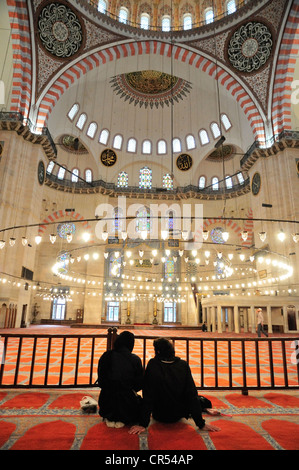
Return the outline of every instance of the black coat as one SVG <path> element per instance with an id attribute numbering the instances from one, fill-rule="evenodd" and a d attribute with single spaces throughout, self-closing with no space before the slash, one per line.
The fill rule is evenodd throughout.
<path id="1" fill-rule="evenodd" d="M 166 362 L 156 358 L 151 359 L 148 364 L 145 373 L 143 391 L 143 400 L 142 413 L 140 421 L 140 425 L 147 427 L 149 423 L 151 413 L 155 420 L 163 422 L 175 422 L 183 418 L 187 418 L 192 417 L 199 428 L 203 428 L 206 422 L 202 417 L 202 411 L 198 397 L 197 390 L 191 372 L 190 368 L 187 362 L 177 357 L 172 361 Z"/>
<path id="2" fill-rule="evenodd" d="M 140 405 L 141 398 L 136 394 L 142 388 L 143 370 L 141 361 L 138 356 L 130 352 L 128 348 L 124 347 L 117 351 L 113 350 L 105 352 L 101 357 L 98 364 L 98 384 L 101 389 L 98 402 L 99 404 L 99 415 L 111 421 L 119 421 L 128 424 L 137 423 L 139 419 Z"/>

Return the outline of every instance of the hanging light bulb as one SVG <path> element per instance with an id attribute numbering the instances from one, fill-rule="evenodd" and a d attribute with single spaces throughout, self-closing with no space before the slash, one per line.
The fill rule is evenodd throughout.
<path id="1" fill-rule="evenodd" d="M 205 251 L 205 254 L 206 258 L 209 258 L 210 254 L 210 251 Z"/>
<path id="2" fill-rule="evenodd" d="M 179 256 L 182 257 L 184 253 L 184 250 L 179 250 Z"/>
<path id="3" fill-rule="evenodd" d="M 240 258 L 242 262 L 243 260 L 244 262 L 245 256 L 244 254 L 240 254 Z"/>
<path id="4" fill-rule="evenodd" d="M 144 251 L 140 250 L 139 251 L 139 256 L 142 258 L 144 254 Z"/>
<path id="5" fill-rule="evenodd" d="M 40 243 L 42 239 L 43 238 L 39 235 L 38 234 L 35 238 L 35 241 L 37 245 L 40 244 Z"/>
<path id="6" fill-rule="evenodd" d="M 1 240 L 0 243 L 0 249 L 3 249 L 5 245 L 5 241 L 3 240 Z"/>
<path id="7" fill-rule="evenodd" d="M 147 237 L 147 230 L 142 230 L 141 233 L 141 237 L 144 241 Z"/>
<path id="8" fill-rule="evenodd" d="M 246 241 L 248 237 L 248 232 L 245 230 L 244 229 L 241 233 L 241 238 L 242 236 L 243 241 Z"/>
<path id="9" fill-rule="evenodd" d="M 282 242 L 285 240 L 285 236 L 286 237 L 284 232 L 283 231 L 282 229 L 278 234 L 277 236 L 280 241 Z"/>
<path id="10" fill-rule="evenodd" d="M 203 230 L 202 235 L 203 235 L 203 239 L 206 241 L 207 240 L 209 235 L 209 231 L 205 230 Z"/>
<path id="11" fill-rule="evenodd" d="M 105 252 L 104 254 L 104 258 L 107 259 L 109 255 L 109 253 Z"/>
<path id="12" fill-rule="evenodd" d="M 299 240 L 299 233 L 294 233 L 293 235 L 292 233 L 293 240 L 296 244 Z"/>
<path id="13" fill-rule="evenodd" d="M 72 240 L 72 234 L 67 234 L 66 237 L 68 243 L 70 243 Z"/>
<path id="14" fill-rule="evenodd" d="M 220 260 L 222 257 L 222 252 L 218 252 L 218 253 L 217 255 Z"/>
<path id="15" fill-rule="evenodd" d="M 161 232 L 161 236 L 163 240 L 166 240 L 168 237 L 168 231 L 166 230 L 162 230 Z"/>
<path id="16" fill-rule="evenodd" d="M 12 237 L 12 238 L 9 239 L 9 244 L 12 248 L 15 244 L 16 239 Z"/>
<path id="17" fill-rule="evenodd" d="M 106 241 L 108 237 L 108 233 L 105 231 L 103 231 L 102 234 L 102 238 L 105 242 Z"/>
<path id="18" fill-rule="evenodd" d="M 267 236 L 266 232 L 262 231 L 263 232 L 259 232 L 259 236 L 261 241 L 264 242 L 266 240 L 266 236 Z"/>
<path id="19" fill-rule="evenodd" d="M 22 245 L 25 246 L 26 246 L 28 242 L 27 237 L 22 237 Z"/>
<path id="20" fill-rule="evenodd" d="M 250 255 L 250 261 L 253 262 L 255 258 L 254 258 L 253 254 L 251 257 Z"/>
<path id="21" fill-rule="evenodd" d="M 121 234 L 122 239 L 125 240 L 127 239 L 127 232 L 126 231 L 122 231 Z"/>
<path id="22" fill-rule="evenodd" d="M 54 234 L 50 234 L 49 238 L 50 236 L 50 241 L 53 245 L 55 243 L 56 239 L 56 235 Z"/>
<path id="23" fill-rule="evenodd" d="M 231 253 L 229 254 L 228 255 L 229 260 L 232 260 L 234 255 Z"/>
<path id="24" fill-rule="evenodd" d="M 222 237 L 225 242 L 229 239 L 229 233 L 227 231 L 223 231 L 225 232 L 222 232 Z"/>

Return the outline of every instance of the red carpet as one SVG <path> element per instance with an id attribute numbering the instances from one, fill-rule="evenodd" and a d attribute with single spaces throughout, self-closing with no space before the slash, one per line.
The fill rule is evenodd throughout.
<path id="1" fill-rule="evenodd" d="M 150 426 L 148 430 L 148 445 L 150 450 L 205 450 L 207 449 L 201 436 L 191 425 L 181 422 L 170 424 L 155 423 Z"/>
<path id="2" fill-rule="evenodd" d="M 76 428 L 74 424 L 67 423 L 61 420 L 53 421 L 52 422 L 39 424 L 29 429 L 11 448 L 13 450 L 69 450 L 71 447 L 74 440 Z"/>
<path id="3" fill-rule="evenodd" d="M 126 426 L 122 428 L 117 429 L 113 428 L 108 428 L 104 422 L 100 422 L 89 429 L 84 439 L 80 449 L 83 450 L 139 450 L 139 439 L 137 435 L 131 435 L 128 433 L 129 427 Z"/>
<path id="4" fill-rule="evenodd" d="M 210 433 L 210 437 L 217 450 L 273 450 L 271 444 L 267 442 L 265 438 L 253 430 L 248 425 L 230 420 L 218 420 L 213 422 L 213 424 L 221 428 L 221 432 Z"/>
<path id="5" fill-rule="evenodd" d="M 219 427 L 222 431 L 209 433 L 196 429 L 192 420 L 169 424 L 152 422 L 143 437 L 128 434 L 128 426 L 119 429 L 109 428 L 102 421 L 97 411 L 89 414 L 83 412 L 80 408 L 80 400 L 86 395 L 98 398 L 98 389 L 68 390 L 51 389 L 46 392 L 42 391 L 8 389 L 4 393 L 0 392 L 0 450 L 16 449 L 41 450 L 113 450 L 133 451 L 140 449 L 148 449 L 152 451 L 187 450 L 299 450 L 299 400 L 298 393 L 290 391 L 252 392 L 247 397 L 237 393 L 221 392 L 211 392 L 203 394 L 212 401 L 213 407 L 225 413 L 222 417 L 215 417 L 204 414 L 207 424 L 212 423 Z"/>
<path id="6" fill-rule="evenodd" d="M 262 425 L 265 430 L 286 450 L 299 450 L 299 438 L 298 440 L 299 432 L 299 426 L 298 424 L 282 420 L 272 419 L 274 420 L 264 421 Z"/>

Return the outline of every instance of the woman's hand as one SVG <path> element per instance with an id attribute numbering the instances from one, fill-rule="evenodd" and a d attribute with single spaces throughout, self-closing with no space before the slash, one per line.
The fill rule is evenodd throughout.
<path id="1" fill-rule="evenodd" d="M 143 426 L 135 425 L 133 425 L 128 432 L 130 433 L 128 434 L 139 434 L 145 431 L 146 427 L 145 429 Z"/>

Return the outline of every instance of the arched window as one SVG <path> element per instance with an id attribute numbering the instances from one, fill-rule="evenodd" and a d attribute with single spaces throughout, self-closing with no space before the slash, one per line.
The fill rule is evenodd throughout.
<path id="1" fill-rule="evenodd" d="M 211 129 L 213 136 L 215 139 L 219 137 L 220 137 L 221 134 L 220 129 L 217 123 L 216 122 L 212 122 L 210 128 L 211 126 Z"/>
<path id="2" fill-rule="evenodd" d="M 212 8 L 208 8 L 205 12 L 205 20 L 206 24 L 212 23 L 214 20 L 214 13 Z"/>
<path id="3" fill-rule="evenodd" d="M 84 126 L 87 119 L 87 115 L 84 113 L 82 113 L 79 117 L 78 122 L 77 120 L 76 126 L 81 130 L 82 130 Z"/>
<path id="4" fill-rule="evenodd" d="M 162 31 L 166 32 L 170 31 L 171 25 L 171 20 L 169 16 L 164 16 L 162 19 Z"/>
<path id="5" fill-rule="evenodd" d="M 173 141 L 173 152 L 181 152 L 182 147 L 181 146 L 181 142 L 179 138 L 174 138 Z"/>
<path id="6" fill-rule="evenodd" d="M 195 139 L 193 135 L 189 134 L 191 135 L 187 135 L 186 140 L 186 145 L 188 150 L 193 149 L 196 147 Z"/>
<path id="7" fill-rule="evenodd" d="M 127 23 L 128 19 L 128 10 L 126 8 L 122 7 L 121 7 L 119 11 L 119 21 L 122 23 Z"/>
<path id="8" fill-rule="evenodd" d="M 85 172 L 85 181 L 88 182 L 92 182 L 92 171 L 90 169 L 86 169 Z"/>
<path id="9" fill-rule="evenodd" d="M 144 189 L 149 188 L 149 190 L 152 186 L 152 170 L 147 167 L 143 167 L 145 168 L 140 169 L 139 180 L 139 188 L 143 188 Z"/>
<path id="10" fill-rule="evenodd" d="M 188 30 L 192 28 L 192 15 L 190 13 L 186 13 L 183 17 L 183 28 L 184 30 Z"/>
<path id="11" fill-rule="evenodd" d="M 128 174 L 125 172 L 121 172 L 120 174 L 119 172 L 117 186 L 120 187 L 128 187 Z"/>
<path id="12" fill-rule="evenodd" d="M 219 181 L 217 177 L 213 177 L 212 180 L 212 189 L 214 190 L 218 190 L 219 188 Z"/>
<path id="13" fill-rule="evenodd" d="M 223 124 L 226 131 L 230 129 L 232 126 L 232 125 L 227 115 L 226 114 L 222 114 L 221 117 L 222 124 Z"/>
<path id="14" fill-rule="evenodd" d="M 200 130 L 199 134 L 200 140 L 202 145 L 205 145 L 209 143 L 209 139 L 208 134 L 206 130 L 202 129 L 203 130 Z"/>
<path id="15" fill-rule="evenodd" d="M 140 27 L 143 29 L 149 29 L 150 21 L 150 16 L 146 13 L 142 13 L 140 19 Z"/>
<path id="16" fill-rule="evenodd" d="M 105 13 L 107 9 L 107 4 L 105 0 L 99 0 L 98 3 L 98 11 L 102 13 Z"/>
<path id="17" fill-rule="evenodd" d="M 237 175 L 237 176 L 239 183 L 240 184 L 244 184 L 244 177 L 242 173 L 243 172 L 239 172 Z"/>
<path id="18" fill-rule="evenodd" d="M 159 140 L 157 146 L 157 153 L 160 154 L 166 154 L 167 147 L 166 145 L 166 141 L 164 140 Z"/>
<path id="19" fill-rule="evenodd" d="M 72 171 L 71 177 L 71 181 L 74 182 L 78 182 L 79 170 L 78 168 L 74 168 Z"/>
<path id="20" fill-rule="evenodd" d="M 99 139 L 99 143 L 106 145 L 108 141 L 109 135 L 109 131 L 107 129 L 103 129 L 100 134 Z"/>
<path id="21" fill-rule="evenodd" d="M 113 147 L 116 149 L 121 149 L 122 145 L 123 139 L 121 135 L 115 135 L 113 142 Z"/>
<path id="22" fill-rule="evenodd" d="M 149 140 L 144 140 L 142 144 L 142 153 L 145 154 L 151 154 L 151 150 L 152 146 L 151 145 L 151 141 Z"/>
<path id="23" fill-rule="evenodd" d="M 89 126 L 87 132 L 87 136 L 91 138 L 94 138 L 95 134 L 97 130 L 97 124 L 95 122 L 91 122 Z"/>
<path id="24" fill-rule="evenodd" d="M 72 107 L 68 113 L 68 118 L 72 121 L 76 115 L 79 110 L 79 106 L 76 102 Z"/>
<path id="25" fill-rule="evenodd" d="M 227 189 L 231 189 L 233 186 L 233 184 L 231 176 L 226 176 L 225 180 L 225 184 Z"/>
<path id="26" fill-rule="evenodd" d="M 226 10 L 228 14 L 234 13 L 236 10 L 236 4 L 235 0 L 229 0 L 226 5 Z"/>
<path id="27" fill-rule="evenodd" d="M 128 152 L 132 152 L 135 153 L 137 148 L 137 142 L 135 138 L 130 138 L 128 141 L 127 146 L 127 150 Z"/>
<path id="28" fill-rule="evenodd" d="M 58 170 L 57 178 L 61 180 L 64 179 L 66 169 L 63 167 L 59 167 L 59 172 Z"/>
<path id="29" fill-rule="evenodd" d="M 172 190 L 173 188 L 173 180 L 170 174 L 167 174 L 163 176 L 163 188 L 167 189 L 168 190 Z"/>
<path id="30" fill-rule="evenodd" d="M 136 232 L 140 233 L 146 230 L 149 234 L 150 233 L 152 229 L 152 225 L 150 209 L 146 207 L 143 207 L 138 210 L 136 214 Z"/>
<path id="31" fill-rule="evenodd" d="M 199 189 L 203 189 L 205 188 L 206 180 L 205 176 L 201 176 L 199 179 Z"/>
<path id="32" fill-rule="evenodd" d="M 54 161 L 50 161 L 47 167 L 46 173 L 51 174 L 55 164 Z"/>

